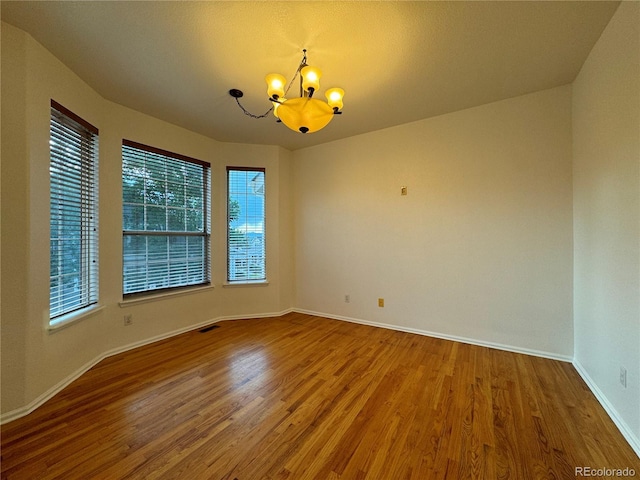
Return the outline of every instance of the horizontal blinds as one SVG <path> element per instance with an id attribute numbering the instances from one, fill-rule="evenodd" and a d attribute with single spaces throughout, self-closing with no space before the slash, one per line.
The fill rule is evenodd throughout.
<path id="1" fill-rule="evenodd" d="M 123 183 L 123 291 L 125 295 L 200 284 L 208 284 L 210 280 L 210 246 L 209 231 L 210 203 L 209 198 L 210 172 L 209 163 L 123 139 L 122 153 L 123 157 L 122 179 Z"/>
<path id="2" fill-rule="evenodd" d="M 253 281 L 266 280 L 265 225 L 265 168 L 227 167 L 228 190 L 228 219 L 227 264 L 227 278 L 229 282 L 240 281 Z"/>
<path id="3" fill-rule="evenodd" d="M 50 127 L 50 317 L 53 321 L 60 316 L 96 303 L 98 299 L 98 212 L 97 208 L 98 186 L 98 130 L 52 100 Z"/>
<path id="4" fill-rule="evenodd" d="M 136 150 L 145 152 L 158 154 L 159 157 L 172 158 L 170 159 L 180 160 L 189 163 L 193 163 L 209 168 L 211 163 L 197 159 L 180 154 L 161 149 L 151 146 L 129 140 L 123 138 L 123 146 L 131 147 Z"/>

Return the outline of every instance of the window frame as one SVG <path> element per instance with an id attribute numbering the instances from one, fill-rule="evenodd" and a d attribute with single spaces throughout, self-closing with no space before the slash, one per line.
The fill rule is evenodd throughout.
<path id="1" fill-rule="evenodd" d="M 237 285 L 268 284 L 267 267 L 267 252 L 266 241 L 267 237 L 266 218 L 267 207 L 266 203 L 267 199 L 266 194 L 266 167 L 231 166 L 226 166 L 226 228 L 227 232 L 226 239 L 226 285 L 232 286 Z M 234 171 L 262 173 L 263 177 L 263 188 L 262 233 L 263 238 L 262 251 L 262 270 L 265 274 L 260 278 L 242 278 L 244 279 L 231 278 L 231 264 L 232 256 L 230 250 L 231 249 L 230 236 L 231 231 L 230 224 L 230 202 L 231 198 L 230 179 L 230 173 Z"/>
<path id="2" fill-rule="evenodd" d="M 85 311 L 96 308 L 99 300 L 99 237 L 98 233 L 99 221 L 99 129 L 54 100 L 50 98 L 49 163 L 49 263 L 50 269 L 49 294 L 49 326 L 55 327 Z M 64 301 L 65 294 L 60 291 L 62 278 L 70 274 L 64 273 L 63 265 L 68 259 L 69 248 L 62 245 L 66 239 L 60 236 L 74 229 L 79 230 L 79 255 L 74 256 L 78 266 L 79 302 L 66 305 Z M 63 187 L 76 186 L 76 180 L 78 189 L 71 194 L 62 191 Z M 58 292 L 54 299 L 54 279 L 58 279 Z M 62 145 L 54 147 L 54 139 L 59 140 Z M 71 172 L 69 168 L 72 164 L 76 166 L 76 172 Z M 57 263 L 56 274 L 52 275 L 54 262 Z M 57 226 L 57 234 L 54 238 L 54 222 Z M 78 209 L 80 214 L 75 214 L 72 209 Z M 55 248 L 57 254 L 51 255 Z M 53 170 L 59 172 L 55 176 Z"/>
<path id="3" fill-rule="evenodd" d="M 126 229 L 124 222 L 124 210 L 126 204 L 122 198 L 122 220 L 123 248 L 122 252 L 123 268 L 122 275 L 123 301 L 178 292 L 182 290 L 196 289 L 211 285 L 211 163 L 130 140 L 122 139 L 122 162 L 124 166 L 125 156 L 125 148 L 134 149 L 140 154 L 153 154 L 156 161 L 159 156 L 169 160 L 178 161 L 202 167 L 202 209 L 203 231 L 189 231 L 169 230 L 167 224 L 164 230 L 140 230 Z M 147 289 L 125 292 L 125 238 L 128 236 L 166 237 L 168 242 L 173 238 L 183 237 L 187 239 L 191 237 L 202 237 L 204 244 L 203 261 L 203 282 L 183 283 L 157 288 L 149 288 L 146 284 Z M 121 183 L 124 190 L 124 169 L 121 178 Z M 147 258 L 145 264 L 148 274 L 149 268 Z M 169 258 L 166 264 L 170 264 Z"/>

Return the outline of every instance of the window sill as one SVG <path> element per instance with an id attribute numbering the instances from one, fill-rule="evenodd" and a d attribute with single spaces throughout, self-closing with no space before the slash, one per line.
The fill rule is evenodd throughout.
<path id="1" fill-rule="evenodd" d="M 213 284 L 209 285 L 187 289 L 183 289 L 175 291 L 167 292 L 156 294 L 150 294 L 146 296 L 142 296 L 135 298 L 120 301 L 118 305 L 122 308 L 138 304 L 156 301 L 169 298 L 197 293 L 215 288 Z"/>
<path id="2" fill-rule="evenodd" d="M 229 287 L 243 287 L 264 286 L 268 286 L 269 284 L 268 280 L 261 280 L 257 281 L 245 281 L 225 282 L 222 286 L 226 288 Z"/>
<path id="3" fill-rule="evenodd" d="M 49 323 L 47 327 L 48 332 L 51 333 L 64 329 L 71 325 L 86 319 L 96 314 L 106 307 L 103 305 L 96 304 L 81 310 L 69 313 L 55 319 L 54 323 Z"/>

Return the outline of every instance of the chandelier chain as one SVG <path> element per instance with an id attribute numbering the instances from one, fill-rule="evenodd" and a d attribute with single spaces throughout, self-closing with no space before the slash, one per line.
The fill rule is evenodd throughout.
<path id="1" fill-rule="evenodd" d="M 307 65 L 306 61 L 307 61 L 306 49 L 303 49 L 303 57 L 300 64 L 299 65 L 290 82 L 289 83 L 285 92 L 285 99 L 293 83 L 300 73 L 302 68 Z M 302 92 L 301 95 L 302 97 Z"/>
<path id="2" fill-rule="evenodd" d="M 272 111 L 274 107 L 272 106 L 270 107 L 268 111 L 261 115 L 256 115 L 246 110 L 240 103 L 238 98 L 235 98 L 236 101 L 238 105 L 244 113 L 246 115 L 252 118 L 258 119 L 263 118 L 264 118 Z"/>

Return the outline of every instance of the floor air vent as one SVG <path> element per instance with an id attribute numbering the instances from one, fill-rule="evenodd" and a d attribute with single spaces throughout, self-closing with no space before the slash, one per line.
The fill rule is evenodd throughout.
<path id="1" fill-rule="evenodd" d="M 199 333 L 205 333 L 217 328 L 219 328 L 219 325 L 212 325 L 207 327 L 206 327 L 200 330 L 199 329 Z"/>

